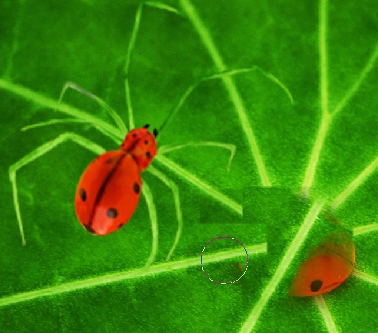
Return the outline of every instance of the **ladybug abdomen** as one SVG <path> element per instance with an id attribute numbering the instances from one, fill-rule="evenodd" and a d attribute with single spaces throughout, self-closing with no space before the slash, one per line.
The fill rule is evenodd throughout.
<path id="1" fill-rule="evenodd" d="M 310 258 L 307 262 L 303 264 L 298 273 L 299 278 L 294 288 L 289 294 L 304 296 L 313 296 L 322 294 L 330 291 L 336 288 L 345 281 L 352 271 L 354 267 L 348 263 L 342 258 L 336 255 L 332 256 L 325 255 L 312 258 Z"/>
<path id="2" fill-rule="evenodd" d="M 307 296 L 314 296 L 326 293 L 336 288 L 346 280 L 352 272 L 355 264 L 355 248 L 353 242 L 345 241 L 347 242 L 333 243 L 323 243 L 313 251 L 312 256 L 300 266 L 293 281 L 289 291 L 289 295 L 302 297 Z"/>
<path id="3" fill-rule="evenodd" d="M 115 151 L 102 154 L 88 166 L 81 178 L 76 191 L 75 203 L 77 216 L 81 224 L 90 232 L 97 235 L 105 235 L 117 230 L 129 221 L 137 206 L 142 188 L 142 182 L 138 165 L 130 154 L 120 151 Z"/>

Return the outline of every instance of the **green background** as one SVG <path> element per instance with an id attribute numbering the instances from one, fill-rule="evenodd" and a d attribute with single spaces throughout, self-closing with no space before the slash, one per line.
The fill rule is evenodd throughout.
<path id="1" fill-rule="evenodd" d="M 152 164 L 167 175 L 179 188 L 184 225 L 182 236 L 170 260 L 172 265 L 162 266 L 175 237 L 177 225 L 173 195 L 169 188 L 146 170 L 143 175 L 153 194 L 159 226 L 159 247 L 155 263 L 146 272 L 141 270 L 150 255 L 152 238 L 148 209 L 143 197 L 131 221 L 120 230 L 105 237 L 96 237 L 86 232 L 76 220 L 73 202 L 76 186 L 82 172 L 95 155 L 70 141 L 61 145 L 17 172 L 17 183 L 27 245 L 22 247 L 7 168 L 35 148 L 65 132 L 75 132 L 110 150 L 118 149 L 116 144 L 87 124 L 66 123 L 20 131 L 23 126 L 51 119 L 68 117 L 41 102 L 43 97 L 56 102 L 65 81 L 72 81 L 105 100 L 127 121 L 123 68 L 138 5 L 138 1 L 0 1 L 0 124 L 2 203 L 1 246 L 0 331 L 9 332 L 241 332 L 266 287 L 270 282 L 282 257 L 314 202 L 320 197 L 332 202 L 377 156 L 378 97 L 377 92 L 378 72 L 374 60 L 359 86 L 328 127 L 311 187 L 309 203 L 298 199 L 321 122 L 319 27 L 319 3 L 298 1 L 185 1 L 168 3 L 180 11 L 181 15 L 149 7 L 144 8 L 129 75 L 136 127 L 150 123 L 152 128 L 159 128 L 188 86 L 197 79 L 221 70 L 209 53 L 200 31 L 188 13 L 189 4 L 195 8 L 223 60 L 226 70 L 256 66 L 274 75 L 285 89 L 257 71 L 234 76 L 233 81 L 244 105 L 272 188 L 266 188 L 250 148 L 244 126 L 237 115 L 236 108 L 221 79 L 204 82 L 190 96 L 158 141 L 159 146 L 199 141 L 223 142 L 235 145 L 237 153 L 227 173 L 228 151 L 214 147 L 188 147 L 166 154 L 168 158 L 217 191 L 232 199 L 237 207 L 243 206 L 244 215 L 210 196 L 204 191 L 157 160 Z M 374 1 L 347 2 L 331 0 L 325 11 L 328 22 L 327 46 L 328 50 L 328 102 L 331 113 L 355 84 L 375 51 L 378 40 L 378 12 Z M 351 276 L 341 287 L 323 296 L 338 332 L 374 332 L 378 326 L 376 313 L 378 294 L 377 231 L 355 237 L 357 269 L 373 276 L 373 283 Z M 287 298 L 287 290 L 306 246 L 302 246 L 280 282 L 262 308 L 253 332 L 276 332 L 323 332 L 332 331 L 326 324 L 313 298 Z M 235 285 L 215 285 L 204 276 L 199 265 L 199 258 L 205 244 L 218 235 L 230 235 L 240 240 L 249 252 L 248 272 Z M 377 175 L 373 166 L 371 174 L 334 213 L 350 229 L 375 223 L 377 214 Z M 67 91 L 64 102 L 112 124 L 112 119 L 92 100 L 74 91 Z M 236 259 L 218 259 L 213 264 L 231 277 L 239 275 Z M 322 223 L 316 222 L 311 235 L 308 239 L 317 239 L 322 231 Z M 16 92 L 12 82 L 33 92 L 33 98 Z M 268 251 L 252 253 L 267 243 Z M 109 282 L 108 275 L 121 277 Z M 285 90 L 291 93 L 293 104 Z"/>

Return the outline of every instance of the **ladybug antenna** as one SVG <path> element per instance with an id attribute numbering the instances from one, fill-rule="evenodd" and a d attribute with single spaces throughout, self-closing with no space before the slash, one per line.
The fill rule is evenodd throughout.
<path id="1" fill-rule="evenodd" d="M 155 138 L 157 137 L 158 133 L 157 129 L 155 128 L 153 131 L 153 136 L 154 134 Z"/>
<path id="2" fill-rule="evenodd" d="M 147 128 L 151 125 L 149 124 L 146 124 L 146 125 L 142 127 Z"/>

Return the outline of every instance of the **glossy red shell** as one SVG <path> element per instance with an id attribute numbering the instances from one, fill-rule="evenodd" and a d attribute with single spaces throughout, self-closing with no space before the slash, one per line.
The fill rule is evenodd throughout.
<path id="1" fill-rule="evenodd" d="M 326 236 L 318 246 L 310 253 L 309 257 L 299 268 L 294 278 L 291 286 L 289 290 L 289 295 L 301 297 L 310 296 L 314 296 L 326 293 L 336 288 L 346 280 L 352 272 L 355 264 L 355 248 L 350 235 L 345 232 L 335 232 Z"/>
<path id="2" fill-rule="evenodd" d="M 75 201 L 76 214 L 80 222 L 88 231 L 97 235 L 104 235 L 115 231 L 128 222 L 137 207 L 142 187 L 142 181 L 140 175 L 140 169 L 137 163 L 131 154 L 123 151 L 111 151 L 101 155 L 92 162 L 83 173 L 76 190 Z"/>
<path id="3" fill-rule="evenodd" d="M 155 136 L 158 132 L 154 130 L 154 135 L 149 132 L 147 124 L 145 127 L 132 130 L 127 134 L 118 151 L 107 152 L 101 155 L 92 162 L 83 173 L 77 187 L 75 198 L 75 208 L 77 217 L 80 223 L 90 232 L 97 235 L 104 235 L 116 231 L 129 221 L 137 207 L 142 189 L 142 182 L 140 174 L 152 161 L 157 153 Z"/>

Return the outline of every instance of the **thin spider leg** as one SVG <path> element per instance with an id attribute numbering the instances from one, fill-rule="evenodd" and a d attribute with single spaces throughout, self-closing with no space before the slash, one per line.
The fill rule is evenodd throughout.
<path id="1" fill-rule="evenodd" d="M 26 245 L 21 214 L 19 204 L 18 193 L 17 189 L 16 176 L 16 172 L 20 169 L 36 159 L 42 156 L 60 144 L 70 140 L 93 152 L 97 154 L 101 154 L 105 152 L 105 149 L 93 142 L 79 135 L 69 132 L 67 132 L 60 135 L 56 138 L 40 146 L 13 164 L 9 168 L 9 173 L 10 181 L 12 185 L 14 206 L 15 208 L 18 223 L 23 246 Z"/>
<path id="2" fill-rule="evenodd" d="M 66 82 L 61 92 L 58 104 L 61 102 L 66 91 L 66 90 L 70 88 L 79 92 L 83 94 L 97 102 L 100 106 L 107 110 L 109 114 L 113 119 L 121 132 L 126 133 L 128 132 L 127 128 L 121 117 L 103 100 L 85 89 L 76 84 L 72 82 L 68 81 L 69 82 Z"/>
<path id="3" fill-rule="evenodd" d="M 221 143 L 219 142 L 203 141 L 205 142 L 189 142 L 184 144 L 176 145 L 169 145 L 171 146 L 166 145 L 159 148 L 159 154 L 165 154 L 174 150 L 176 150 L 184 148 L 188 146 L 211 146 L 218 147 L 226 149 L 230 151 L 230 156 L 227 168 L 228 173 L 229 172 L 232 160 L 235 154 L 236 150 L 236 146 L 232 144 Z"/>
<path id="4" fill-rule="evenodd" d="M 178 102 L 172 110 L 162 125 L 159 130 L 159 136 L 161 137 L 162 132 L 170 123 L 174 117 L 180 109 L 188 97 L 200 83 L 211 80 L 218 79 L 222 78 L 226 76 L 230 76 L 258 71 L 267 78 L 276 84 L 283 89 L 290 99 L 291 103 L 293 103 L 293 99 L 291 94 L 289 90 L 272 74 L 265 71 L 257 66 L 252 66 L 254 67 L 235 69 L 229 70 L 216 73 L 199 79 L 189 86 L 181 97 Z"/>
<path id="5" fill-rule="evenodd" d="M 173 194 L 176 211 L 176 215 L 178 223 L 178 228 L 176 232 L 176 234 L 174 242 L 166 258 L 167 262 L 169 260 L 175 249 L 178 243 L 182 233 L 183 224 L 181 207 L 180 204 L 179 190 L 176 184 L 160 171 L 151 165 L 150 165 L 148 169 L 146 170 L 148 171 L 154 175 L 166 184 L 171 190 Z"/>
<path id="6" fill-rule="evenodd" d="M 110 132 L 105 128 L 95 122 L 79 118 L 78 119 L 74 118 L 69 118 L 71 119 L 53 119 L 43 122 L 33 124 L 25 126 L 26 127 L 21 128 L 21 131 L 25 131 L 31 129 L 46 126 L 52 125 L 60 123 L 80 123 L 89 124 L 96 128 L 100 132 L 111 139 L 113 141 L 119 146 L 120 142 L 119 136 L 116 135 L 112 132 Z"/>
<path id="7" fill-rule="evenodd" d="M 143 3 L 147 6 L 156 8 L 170 12 L 174 13 L 183 17 L 185 17 L 186 16 L 182 13 L 176 8 L 170 6 L 166 4 L 161 2 L 151 1 L 146 1 Z"/>
<path id="8" fill-rule="evenodd" d="M 171 160 L 162 155 L 157 154 L 153 160 L 160 163 L 183 179 L 187 182 L 195 186 L 204 193 L 208 195 L 217 201 L 227 206 L 236 213 L 241 216 L 243 215 L 243 209 L 242 205 L 235 201 L 231 198 L 225 195 L 219 191 L 213 186 L 200 179 Z"/>
<path id="9" fill-rule="evenodd" d="M 20 130 L 23 131 L 40 127 L 52 125 L 62 123 L 88 123 L 86 120 L 82 119 L 52 119 L 50 120 L 33 124 L 22 127 Z"/>
<path id="10" fill-rule="evenodd" d="M 129 72 L 132 55 L 134 51 L 135 47 L 136 40 L 139 30 L 141 17 L 144 4 L 145 5 L 159 9 L 168 11 L 182 16 L 182 14 L 175 8 L 160 2 L 147 1 L 139 4 L 137 9 L 132 32 L 130 40 L 128 47 L 124 69 L 125 81 L 124 79 L 125 89 L 126 103 L 126 107 L 128 111 L 129 119 L 129 126 L 131 130 L 135 127 L 133 113 L 130 90 L 129 79 Z"/>
<path id="11" fill-rule="evenodd" d="M 88 112 L 83 111 L 68 104 L 61 102 L 59 102 L 51 98 L 47 97 L 40 93 L 34 91 L 21 85 L 13 83 L 13 82 L 0 78 L 0 89 L 3 89 L 16 95 L 23 99 L 52 110 L 70 116 L 74 118 L 81 119 L 88 121 L 88 123 L 95 123 L 97 127 L 101 127 L 105 131 L 113 134 L 118 137 L 120 143 L 124 139 L 125 133 L 120 131 L 117 127 L 107 123 L 98 117 Z"/>
<path id="12" fill-rule="evenodd" d="M 125 88 L 126 104 L 126 108 L 128 113 L 129 119 L 128 123 L 131 130 L 136 126 L 134 124 L 133 111 L 130 92 L 129 77 L 128 79 L 129 74 L 129 70 L 132 53 L 133 53 L 135 46 L 136 37 L 139 31 L 140 19 L 143 6 L 142 2 L 138 7 L 135 19 L 131 37 L 128 47 L 125 64 L 124 71 L 125 78 L 124 82 Z"/>
<path id="13" fill-rule="evenodd" d="M 143 179 L 143 187 L 142 194 L 144 195 L 147 205 L 149 213 L 151 223 L 152 237 L 152 243 L 151 252 L 149 258 L 148 258 L 144 267 L 147 268 L 151 266 L 151 265 L 155 260 L 158 248 L 158 226 L 156 209 L 153 198 L 150 188 L 147 183 Z"/>

